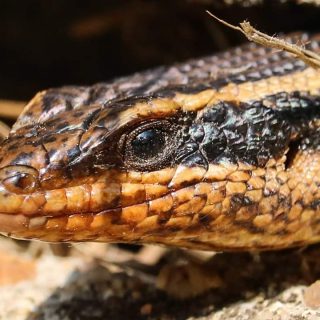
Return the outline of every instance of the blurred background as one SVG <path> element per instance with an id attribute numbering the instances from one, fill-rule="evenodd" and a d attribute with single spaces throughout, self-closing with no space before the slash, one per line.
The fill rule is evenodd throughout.
<path id="1" fill-rule="evenodd" d="M 318 31 L 320 7 L 314 6 L 317 0 L 297 0 L 293 1 L 275 0 L 264 1 L 260 0 L 233 1 L 229 0 L 164 0 L 160 1 L 152 0 L 93 0 L 89 1 L 79 0 L 29 0 L 25 1 L 13 0 L 1 0 L 0 9 L 0 99 L 27 101 L 38 91 L 49 87 L 70 84 L 91 84 L 159 65 L 166 64 L 216 52 L 245 41 L 241 33 L 235 32 L 216 22 L 205 13 L 206 9 L 212 10 L 218 16 L 234 23 L 247 19 L 262 31 L 271 34 L 299 30 Z M 0 104 L 0 110 L 4 109 L 6 105 Z"/>
<path id="2" fill-rule="evenodd" d="M 206 14 L 205 9 L 235 25 L 247 18 L 258 29 L 271 35 L 298 31 L 320 32 L 320 1 L 316 0 L 119 0 L 24 0 L 0 0 L 0 120 L 10 128 L 26 103 L 38 90 L 65 85 L 88 85 L 157 66 L 222 51 L 246 41 L 243 35 L 218 23 Z M 231 282 L 226 292 L 190 303 L 176 305 L 154 289 L 154 277 L 160 270 L 166 250 L 122 245 L 76 245 L 72 251 L 70 246 L 58 245 L 50 247 L 42 244 L 0 239 L 0 319 L 44 319 L 45 314 L 51 314 L 53 319 L 62 319 L 61 311 L 71 319 L 129 319 L 144 319 L 154 313 L 154 319 L 160 319 L 160 313 L 166 312 L 169 316 L 162 319 L 184 319 L 191 315 L 209 314 L 212 300 L 223 307 L 242 294 L 242 286 L 235 288 Z M 247 276 L 257 275 L 262 276 L 251 283 L 250 290 L 257 290 L 256 283 L 267 281 L 261 265 L 256 264 L 257 270 L 252 267 L 255 262 L 246 256 L 233 256 L 234 263 L 230 263 L 231 257 L 227 255 L 225 261 L 217 264 L 226 278 L 233 280 L 241 275 L 228 274 L 227 269 L 236 265 L 238 269 L 249 270 Z M 112 261 L 118 265 L 120 276 L 116 277 L 109 267 L 107 274 L 96 267 L 88 267 L 88 259 L 91 264 L 95 261 L 101 264 Z M 276 255 L 271 261 L 282 261 L 280 265 L 300 265 L 300 259 L 291 256 L 287 259 L 285 255 L 281 259 Z M 60 301 L 61 291 L 73 298 Z M 91 305 L 100 310 L 99 315 L 94 316 Z M 0 133 L 6 134 L 8 128 L 0 126 Z M 313 275 L 317 278 L 320 268 L 319 264 Z M 85 314 L 81 317 L 76 311 L 79 307 Z M 29 281 L 25 287 L 19 285 L 22 280 Z M 281 276 L 290 274 L 287 269 L 283 269 Z M 291 280 L 300 279 L 300 274 L 295 274 Z M 60 286 L 61 290 L 54 291 L 56 286 Z M 88 290 L 91 285 L 96 291 Z M 275 267 L 280 273 L 280 266 Z"/>

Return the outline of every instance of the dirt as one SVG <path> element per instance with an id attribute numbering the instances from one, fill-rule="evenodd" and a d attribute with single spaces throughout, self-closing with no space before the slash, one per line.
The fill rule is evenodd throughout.
<path id="1" fill-rule="evenodd" d="M 190 259 L 188 252 L 162 250 L 160 257 L 157 247 L 138 247 L 91 244 L 76 245 L 68 249 L 67 255 L 64 250 L 55 250 L 55 255 L 48 245 L 23 243 L 18 245 L 11 240 L 1 239 L 0 246 L 0 260 L 4 257 L 7 277 L 12 280 L 11 273 L 16 275 L 19 265 L 34 266 L 35 273 L 21 272 L 19 277 L 9 283 L 2 282 L 0 286 L 0 319 L 21 320 L 54 320 L 129 319 L 196 320 L 212 319 L 216 320 L 229 319 L 319 319 L 318 300 L 310 300 L 304 293 L 320 276 L 320 262 L 319 245 L 302 250 L 295 249 L 277 252 L 267 252 L 259 255 L 246 253 L 225 253 L 208 256 L 196 251 Z M 199 267 L 197 277 L 201 276 L 202 271 L 208 277 L 219 278 L 219 284 L 198 296 L 192 296 L 183 300 L 170 296 L 170 290 L 159 290 L 157 286 L 159 272 L 171 265 L 170 279 L 175 283 L 176 289 L 192 292 L 192 283 L 190 279 L 181 277 L 182 265 L 186 268 L 195 261 L 195 255 L 202 263 L 203 271 Z M 144 259 L 144 252 L 148 252 L 149 258 L 147 264 Z M 154 250 L 155 260 L 150 259 Z M 64 252 L 61 256 L 56 256 L 57 252 Z M 311 297 L 318 297 L 311 292 Z"/>

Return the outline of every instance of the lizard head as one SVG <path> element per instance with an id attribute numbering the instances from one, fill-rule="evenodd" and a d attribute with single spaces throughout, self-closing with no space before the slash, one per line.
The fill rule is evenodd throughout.
<path id="1" fill-rule="evenodd" d="M 103 84 L 88 88 L 68 87 L 41 92 L 29 103 L 0 149 L 0 231 L 21 238 L 35 238 L 48 241 L 91 241 L 158 243 L 204 249 L 220 248 L 237 249 L 252 247 L 259 249 L 280 247 L 314 241 L 315 228 L 312 224 L 318 211 L 320 179 L 317 172 L 320 165 L 319 146 L 319 73 L 298 65 L 289 73 L 285 72 L 281 77 L 262 77 L 254 82 L 248 81 L 248 77 L 223 83 L 218 78 L 203 87 L 204 80 L 199 78 L 196 87 L 170 83 L 163 89 L 150 92 L 145 88 L 143 96 L 131 87 L 123 89 L 120 95 L 114 96 L 114 84 Z M 301 91 L 299 81 L 302 76 L 312 84 L 308 91 Z M 169 82 L 172 72 L 167 70 L 163 77 Z M 122 79 L 117 84 L 118 88 L 129 79 Z M 308 222 L 302 228 L 302 219 Z"/>

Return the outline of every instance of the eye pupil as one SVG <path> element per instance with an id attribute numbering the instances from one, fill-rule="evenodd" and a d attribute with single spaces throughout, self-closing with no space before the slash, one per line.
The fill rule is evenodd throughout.
<path id="1" fill-rule="evenodd" d="M 151 158 L 155 156 L 164 149 L 165 143 L 165 135 L 163 131 L 155 129 L 149 129 L 140 133 L 133 139 L 131 143 L 134 154 L 145 159 Z"/>
<path id="2" fill-rule="evenodd" d="M 125 168 L 141 171 L 158 170 L 168 165 L 170 165 L 177 149 L 177 145 L 180 135 L 179 127 L 174 123 L 165 119 L 157 120 L 151 120 L 146 123 L 143 123 L 138 126 L 127 134 L 124 134 L 118 149 L 122 154 L 123 164 Z"/>

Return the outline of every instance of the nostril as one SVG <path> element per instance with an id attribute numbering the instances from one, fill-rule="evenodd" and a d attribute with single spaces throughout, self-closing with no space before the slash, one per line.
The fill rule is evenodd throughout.
<path id="1" fill-rule="evenodd" d="M 30 193 L 35 192 L 39 185 L 38 176 L 38 171 L 33 168 L 25 166 L 9 166 L 0 170 L 0 178 L 4 187 L 11 192 L 20 194 L 25 193 Z"/>
<path id="2" fill-rule="evenodd" d="M 29 174 L 21 173 L 15 175 L 5 179 L 2 182 L 4 186 L 5 186 L 7 190 L 16 193 L 31 193 L 35 191 L 37 187 L 37 182 L 33 176 Z"/>

